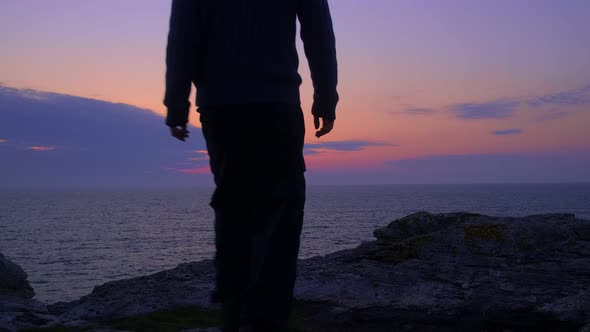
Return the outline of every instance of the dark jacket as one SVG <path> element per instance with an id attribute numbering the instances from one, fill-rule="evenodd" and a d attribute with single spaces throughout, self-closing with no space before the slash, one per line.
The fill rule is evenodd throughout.
<path id="1" fill-rule="evenodd" d="M 266 103 L 300 104 L 299 87 L 302 81 L 298 71 L 299 60 L 296 48 L 297 17 L 301 26 L 301 36 L 310 67 L 314 90 L 313 114 L 326 119 L 335 119 L 335 111 L 338 100 L 337 85 L 337 66 L 335 40 L 329 8 L 327 0 L 173 0 L 167 51 L 166 94 L 164 103 L 168 109 L 166 124 L 170 126 L 181 126 L 188 122 L 190 104 L 188 100 L 192 82 L 197 87 L 197 106 L 204 107 Z"/>

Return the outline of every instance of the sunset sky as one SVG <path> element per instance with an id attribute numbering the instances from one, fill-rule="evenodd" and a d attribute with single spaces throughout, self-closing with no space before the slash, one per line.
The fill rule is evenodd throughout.
<path id="1" fill-rule="evenodd" d="M 311 182 L 336 184 L 361 183 L 576 182 L 590 182 L 590 0 L 331 0 L 339 56 L 341 101 L 338 108 L 335 132 L 321 139 L 314 138 L 310 114 L 311 86 L 307 65 L 301 53 L 302 95 L 308 129 L 306 155 Z M 91 1 L 69 0 L 2 0 L 0 10 L 0 154 L 14 161 L 0 167 L 0 181 L 11 179 L 14 186 L 28 183 L 25 178 L 41 180 L 34 168 L 21 169 L 16 165 L 35 158 L 37 166 L 52 154 L 65 153 L 74 160 L 97 141 L 82 147 L 76 137 L 55 140 L 51 131 L 39 130 L 46 135 L 22 135 L 29 125 L 44 129 L 68 117 L 59 106 L 62 101 L 69 112 L 77 112 L 75 105 L 90 102 L 87 98 L 101 100 L 115 112 L 122 103 L 136 106 L 141 112 L 130 111 L 131 106 L 121 106 L 127 112 L 163 114 L 164 62 L 170 4 L 169 0 L 111 0 Z M 196 127 L 188 144 L 170 141 L 161 118 L 162 133 L 155 130 L 152 140 L 160 148 L 178 152 L 180 162 L 170 163 L 170 155 L 150 162 L 150 169 L 141 169 L 137 173 L 174 175 L 175 181 L 209 182 L 202 138 Z M 57 115 L 36 116 L 39 107 L 51 104 Z M 6 127 L 18 119 L 26 122 L 20 131 Z M 36 111 L 16 113 L 24 103 Z M 199 126 L 197 115 L 193 110 L 191 124 Z M 99 125 L 94 122 L 71 125 L 90 127 Z M 126 116 L 129 127 L 133 128 L 134 116 Z M 181 155 L 183 151 L 202 151 L 190 156 Z M 122 154 L 103 157 L 120 159 Z M 65 177 L 64 182 L 78 180 Z"/>

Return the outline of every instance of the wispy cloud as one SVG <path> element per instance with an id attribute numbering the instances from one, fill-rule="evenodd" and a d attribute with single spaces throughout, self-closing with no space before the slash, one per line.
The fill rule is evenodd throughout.
<path id="1" fill-rule="evenodd" d="M 194 162 L 198 162 L 209 161 L 209 152 L 206 151 L 208 150 L 198 150 L 194 151 L 186 151 L 189 153 L 189 157 L 186 159 Z M 196 157 L 195 155 L 196 153 Z"/>
<path id="2" fill-rule="evenodd" d="M 9 140 L 1 139 L 0 138 L 0 143 L 7 143 L 8 141 Z"/>
<path id="3" fill-rule="evenodd" d="M 564 118 L 568 116 L 572 113 L 571 111 L 554 109 L 547 111 L 543 112 L 536 117 L 536 121 L 538 122 L 542 122 L 558 120 Z"/>
<path id="4" fill-rule="evenodd" d="M 582 88 L 559 92 L 559 93 L 548 94 L 531 98 L 526 102 L 532 107 L 541 107 L 546 105 L 559 106 L 573 106 L 586 105 L 590 104 L 590 85 L 589 85 Z"/>
<path id="5" fill-rule="evenodd" d="M 463 103 L 450 106 L 455 113 L 457 117 L 468 120 L 487 119 L 499 119 L 511 117 L 521 103 L 515 100 L 497 100 L 495 101 L 480 103 Z"/>
<path id="6" fill-rule="evenodd" d="M 500 130 L 496 130 L 491 132 L 492 135 L 500 136 L 515 135 L 521 134 L 523 131 L 520 129 L 516 128 L 512 128 L 510 129 Z"/>
<path id="7" fill-rule="evenodd" d="M 321 151 L 314 149 L 305 148 L 304 151 L 304 156 L 308 156 L 320 154 L 321 152 Z"/>
<path id="8" fill-rule="evenodd" d="M 555 106 L 560 107 L 590 105 L 590 85 L 582 88 L 530 97 L 510 97 L 486 102 L 474 103 L 460 103 L 452 105 L 449 108 L 458 118 L 466 120 L 499 119 L 511 118 L 517 110 L 521 107 L 541 108 L 547 106 Z M 547 121 L 560 119 L 571 113 L 571 109 L 559 109 L 537 116 L 537 121 Z M 415 108 L 415 114 L 428 114 L 428 109 Z M 411 114 L 409 109 L 407 114 Z"/>
<path id="9" fill-rule="evenodd" d="M 50 151 L 57 150 L 57 147 L 47 146 L 32 146 L 27 148 L 28 150 L 39 151 L 43 152 L 46 151 Z"/>
<path id="10" fill-rule="evenodd" d="M 383 142 L 378 142 L 358 140 L 351 140 L 349 141 L 338 141 L 318 143 L 307 143 L 305 146 L 305 151 L 307 155 L 315 154 L 319 153 L 323 151 L 335 151 L 344 152 L 359 151 L 363 149 L 368 147 L 383 146 L 395 146 L 394 144 Z"/>
<path id="11" fill-rule="evenodd" d="M 210 158 L 207 150 L 198 150 L 194 151 L 190 151 L 188 152 L 192 155 L 188 158 L 188 160 L 193 161 L 208 161 Z M 195 153 L 197 155 L 196 157 L 191 154 Z"/>
<path id="12" fill-rule="evenodd" d="M 192 175 L 200 175 L 209 174 L 210 172 L 210 167 L 208 166 L 200 166 L 202 167 L 188 168 L 164 168 L 165 170 L 183 174 Z"/>

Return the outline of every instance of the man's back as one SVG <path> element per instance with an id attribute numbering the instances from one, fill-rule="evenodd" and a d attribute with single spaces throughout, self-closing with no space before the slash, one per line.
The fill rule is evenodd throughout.
<path id="1" fill-rule="evenodd" d="M 180 80 L 186 86 L 186 67 L 192 67 L 189 79 L 197 86 L 197 104 L 201 107 L 257 103 L 271 103 L 300 104 L 299 87 L 302 81 L 298 71 L 299 62 L 296 46 L 297 16 L 301 23 L 306 54 L 309 60 L 316 94 L 314 114 L 329 119 L 334 119 L 338 96 L 336 92 L 337 70 L 334 35 L 327 0 L 176 0 L 177 11 L 173 9 L 167 58 L 168 62 L 168 82 L 175 83 Z M 175 94 L 179 89 L 168 88 L 165 104 L 171 108 L 186 107 L 186 88 L 180 96 Z"/>
<path id="2" fill-rule="evenodd" d="M 219 103 L 219 98 L 223 98 L 225 103 L 262 102 L 287 102 L 296 104 L 299 99 L 299 86 L 302 80 L 297 72 L 298 64 L 298 57 L 295 44 L 296 30 L 297 0 L 258 0 L 254 1 L 234 0 L 217 0 L 203 3 L 205 21 L 203 27 L 203 48 L 206 53 L 203 59 L 203 72 L 197 79 L 197 85 L 205 94 L 199 94 L 201 104 L 205 105 Z"/>

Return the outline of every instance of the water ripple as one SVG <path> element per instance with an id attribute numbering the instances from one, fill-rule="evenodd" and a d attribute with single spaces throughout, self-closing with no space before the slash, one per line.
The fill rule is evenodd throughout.
<path id="1" fill-rule="evenodd" d="M 212 258 L 214 254 L 213 214 L 209 206 L 211 188 L 194 190 L 92 191 L 28 193 L 0 193 L 0 251 L 23 267 L 28 274 L 39 300 L 49 302 L 75 299 L 92 291 L 93 287 L 108 281 L 152 273 L 171 268 L 183 262 Z M 487 214 L 520 216 L 529 214 L 561 212 L 573 213 L 590 220 L 590 184 L 566 185 L 549 185 L 375 186 L 310 187 L 308 191 L 300 257 L 304 258 L 353 247 L 372 238 L 372 231 L 395 219 L 420 210 L 435 212 L 469 211 Z"/>

